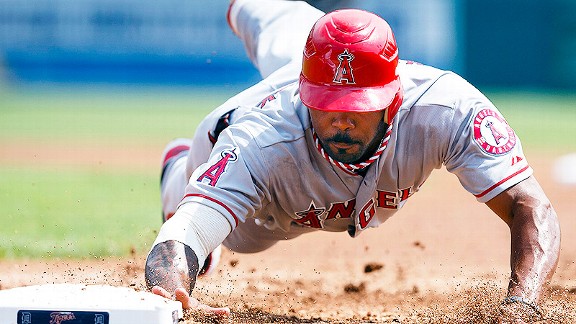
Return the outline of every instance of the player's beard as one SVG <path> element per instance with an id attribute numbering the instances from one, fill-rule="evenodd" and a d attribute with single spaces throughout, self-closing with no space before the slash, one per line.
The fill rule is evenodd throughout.
<path id="1" fill-rule="evenodd" d="M 363 162 L 371 157 L 379 147 L 384 136 L 388 125 L 382 121 L 382 122 L 378 124 L 378 128 L 375 136 L 367 144 L 360 140 L 352 138 L 347 132 L 339 132 L 329 138 L 323 139 L 319 138 L 322 146 L 328 155 L 339 162 L 351 164 Z M 349 145 L 354 145 L 351 147 L 358 149 L 342 148 L 335 148 L 330 144 L 335 144 L 338 143 Z"/>

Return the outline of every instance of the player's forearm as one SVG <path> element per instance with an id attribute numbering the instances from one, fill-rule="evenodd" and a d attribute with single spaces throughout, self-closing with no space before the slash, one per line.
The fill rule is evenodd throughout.
<path id="1" fill-rule="evenodd" d="M 556 213 L 548 201 L 534 199 L 525 204 L 518 204 L 514 211 L 514 216 L 511 226 L 511 276 L 508 291 L 508 296 L 518 296 L 532 302 L 538 302 L 545 284 L 552 276 L 555 271 L 558 262 L 560 242 L 560 229 Z"/>
<path id="2" fill-rule="evenodd" d="M 145 279 L 148 287 L 151 288 L 155 286 L 159 286 L 165 289 L 170 293 L 174 293 L 177 288 L 185 288 L 190 294 L 194 287 L 199 269 L 199 264 L 195 253 L 190 247 L 182 243 L 175 241 L 167 241 L 157 244 L 153 247 L 146 260 L 145 273 Z"/>

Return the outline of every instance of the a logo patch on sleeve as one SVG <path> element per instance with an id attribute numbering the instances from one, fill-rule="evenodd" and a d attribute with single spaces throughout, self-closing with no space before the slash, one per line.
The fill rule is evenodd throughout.
<path id="1" fill-rule="evenodd" d="M 499 155 L 506 154 L 516 146 L 517 138 L 513 130 L 502 116 L 493 110 L 487 108 L 478 112 L 473 121 L 473 133 L 475 142 L 487 153 L 495 155 Z"/>
<path id="2" fill-rule="evenodd" d="M 199 182 L 205 182 L 207 179 L 207 184 L 211 186 L 216 186 L 217 183 L 221 176 L 226 170 L 228 163 L 235 161 L 238 159 L 237 153 L 235 152 L 236 148 L 230 150 L 225 150 L 220 153 L 221 158 L 215 163 L 210 166 L 197 180 Z"/>

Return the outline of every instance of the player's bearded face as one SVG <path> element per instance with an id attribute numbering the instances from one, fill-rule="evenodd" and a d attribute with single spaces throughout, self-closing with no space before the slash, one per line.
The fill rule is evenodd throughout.
<path id="1" fill-rule="evenodd" d="M 364 161 L 369 158 L 375 152 L 384 136 L 386 129 L 386 125 L 384 122 L 384 111 L 368 112 L 326 112 L 313 109 L 309 109 L 313 127 L 325 151 L 335 160 L 345 163 L 356 163 Z"/>

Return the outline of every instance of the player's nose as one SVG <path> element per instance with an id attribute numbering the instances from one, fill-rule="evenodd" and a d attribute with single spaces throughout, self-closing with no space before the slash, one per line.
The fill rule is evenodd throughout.
<path id="1" fill-rule="evenodd" d="M 332 126 L 339 129 L 340 130 L 344 131 L 352 129 L 356 127 L 356 122 L 354 118 L 350 113 L 342 112 L 335 112 L 333 116 L 332 117 Z"/>

